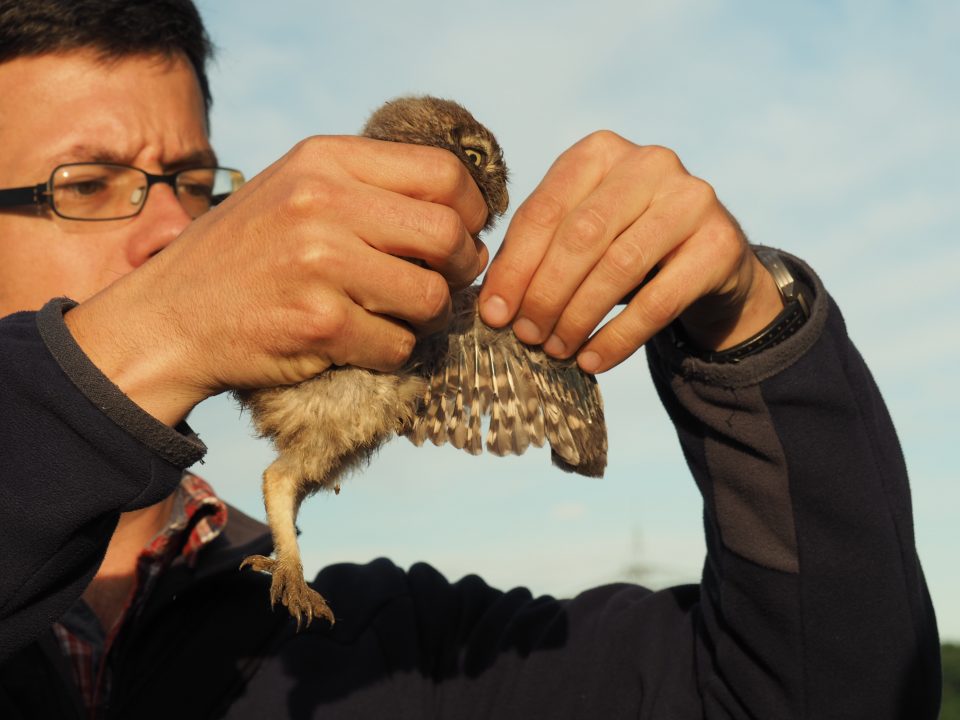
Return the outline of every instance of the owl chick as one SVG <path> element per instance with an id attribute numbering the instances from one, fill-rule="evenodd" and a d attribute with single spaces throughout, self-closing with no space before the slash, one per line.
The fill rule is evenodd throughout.
<path id="1" fill-rule="evenodd" d="M 477 309 L 478 285 L 453 293 L 453 318 L 446 329 L 420 341 L 404 369 L 392 374 L 351 367 L 334 367 L 298 385 L 236 393 L 241 403 L 249 409 L 258 434 L 271 439 L 279 455 L 263 474 L 263 494 L 276 557 L 248 556 L 241 565 L 272 574 L 271 603 L 283 602 L 299 625 L 321 616 L 333 624 L 334 616 L 323 597 L 307 585 L 303 575 L 295 521 L 303 499 L 323 488 L 339 491 L 341 478 L 394 435 L 405 435 L 418 447 L 428 439 L 437 445 L 448 443 L 477 455 L 483 446 L 482 417 L 489 416 L 486 448 L 495 455 L 521 454 L 531 445 L 550 443 L 554 463 L 566 470 L 590 476 L 602 476 L 606 463 L 607 441 L 601 399 L 595 377 L 581 371 L 574 361 L 551 359 L 538 348 L 521 344 L 510 329 L 491 329 L 480 320 Z M 388 102 L 372 115 L 362 134 L 377 139 L 443 147 L 461 159 L 480 188 L 489 210 L 487 228 L 508 206 L 507 172 L 499 145 L 492 134 L 458 103 L 430 97 L 410 97 Z"/>

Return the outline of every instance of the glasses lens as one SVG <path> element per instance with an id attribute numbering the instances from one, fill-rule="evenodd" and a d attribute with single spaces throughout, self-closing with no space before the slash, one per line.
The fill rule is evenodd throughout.
<path id="1" fill-rule="evenodd" d="M 134 168 L 106 164 L 91 163 L 66 165 L 56 168 L 51 179 L 53 207 L 56 213 L 67 219 L 94 220 L 118 219 L 134 216 L 145 200 L 147 183 L 145 173 Z"/>
<path id="2" fill-rule="evenodd" d="M 239 171 L 225 168 L 199 168 L 182 171 L 177 175 L 176 191 L 181 204 L 189 215 L 195 218 L 217 205 L 244 184 L 244 177 Z"/>

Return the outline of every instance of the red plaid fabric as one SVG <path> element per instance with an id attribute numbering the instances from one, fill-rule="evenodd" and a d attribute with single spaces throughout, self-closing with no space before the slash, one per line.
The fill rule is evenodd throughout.
<path id="1" fill-rule="evenodd" d="M 199 550 L 219 535 L 227 522 L 227 508 L 207 483 L 197 476 L 185 473 L 178 488 L 176 501 L 168 525 L 140 552 L 133 586 L 123 612 L 112 628 L 103 628 L 91 609 L 81 598 L 53 628 L 65 656 L 70 660 L 74 676 L 90 718 L 96 718 L 110 691 L 110 650 L 122 629 L 137 613 L 165 568 L 178 556 L 193 567 Z"/>

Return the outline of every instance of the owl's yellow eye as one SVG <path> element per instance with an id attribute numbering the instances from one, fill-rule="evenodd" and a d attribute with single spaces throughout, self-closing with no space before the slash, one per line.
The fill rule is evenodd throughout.
<path id="1" fill-rule="evenodd" d="M 485 157 L 484 152 L 476 148 L 464 148 L 464 153 L 471 161 L 475 165 L 479 167 L 484 163 Z"/>

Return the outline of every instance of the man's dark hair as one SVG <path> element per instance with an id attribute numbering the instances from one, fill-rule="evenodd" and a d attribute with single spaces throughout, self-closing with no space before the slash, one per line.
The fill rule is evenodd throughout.
<path id="1" fill-rule="evenodd" d="M 141 54 L 161 54 L 171 57 L 181 52 L 189 59 L 196 73 L 208 114 L 212 99 L 206 73 L 206 62 L 212 56 L 213 48 L 196 7 L 191 0 L 0 0 L 0 63 L 22 56 L 33 56 L 84 49 L 94 50 L 105 61 Z"/>

